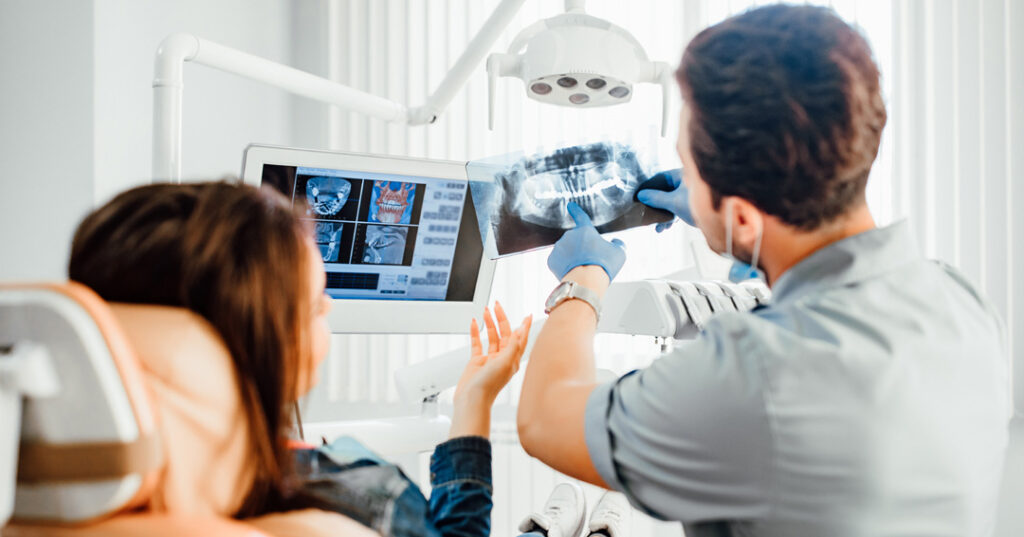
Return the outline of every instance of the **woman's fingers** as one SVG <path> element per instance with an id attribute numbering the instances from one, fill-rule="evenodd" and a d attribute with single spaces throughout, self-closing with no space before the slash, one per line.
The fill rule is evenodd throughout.
<path id="1" fill-rule="evenodd" d="M 487 331 L 489 347 L 488 355 L 499 351 L 499 339 L 498 332 L 491 314 L 489 308 L 485 308 L 484 319 Z"/>
<path id="2" fill-rule="evenodd" d="M 480 331 L 476 319 L 473 319 L 471 323 L 470 333 L 471 337 L 471 352 L 473 357 L 478 357 L 482 355 L 482 344 L 480 338 Z"/>
<path id="3" fill-rule="evenodd" d="M 500 335 L 503 340 L 511 336 L 512 334 L 512 329 L 506 314 L 499 301 L 495 301 L 495 309 Z"/>

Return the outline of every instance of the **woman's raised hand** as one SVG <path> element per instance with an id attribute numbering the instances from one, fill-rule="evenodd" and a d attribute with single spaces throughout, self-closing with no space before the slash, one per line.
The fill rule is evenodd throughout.
<path id="1" fill-rule="evenodd" d="M 485 437 L 489 435 L 491 407 L 498 394 L 517 372 L 527 343 L 532 322 L 532 316 L 526 317 L 517 329 L 513 330 L 501 305 L 496 301 L 493 318 L 489 307 L 484 310 L 484 320 L 487 332 L 487 348 L 485 352 L 480 335 L 481 331 L 475 319 L 471 322 L 471 357 L 457 385 L 454 401 L 455 409 L 451 433 L 451 437 L 473 435 Z"/>

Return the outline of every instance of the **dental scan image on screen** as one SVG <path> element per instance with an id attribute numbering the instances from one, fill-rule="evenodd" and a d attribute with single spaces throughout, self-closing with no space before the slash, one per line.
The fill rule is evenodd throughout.
<path id="1" fill-rule="evenodd" d="M 264 164 L 262 184 L 278 189 L 306 214 L 327 273 L 327 292 L 332 298 L 353 299 L 472 301 L 482 255 L 482 245 L 477 234 L 477 225 L 466 181 L 379 173 Z M 462 220 L 471 215 L 469 229 L 462 229 Z"/>
<path id="2" fill-rule="evenodd" d="M 671 220 L 672 214 L 650 208 L 636 201 L 634 197 L 639 185 L 648 179 L 648 173 L 644 171 L 634 150 L 620 143 L 602 142 L 563 148 L 530 156 L 515 154 L 470 162 L 467 169 L 481 233 L 485 240 L 485 251 L 489 257 L 496 258 L 552 245 L 575 223 L 566 208 L 571 201 L 581 205 L 601 234 Z"/>

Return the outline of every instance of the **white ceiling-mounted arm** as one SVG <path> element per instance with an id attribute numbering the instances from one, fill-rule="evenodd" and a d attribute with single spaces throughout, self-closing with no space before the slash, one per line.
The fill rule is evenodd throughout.
<path id="1" fill-rule="evenodd" d="M 312 74 L 187 34 L 173 34 L 165 39 L 157 49 L 154 83 L 153 181 L 179 181 L 181 176 L 183 67 L 185 62 L 194 62 L 284 89 L 292 93 L 370 115 L 386 121 L 405 122 L 408 116 L 408 109 L 402 104 L 349 87 Z"/>
<path id="2" fill-rule="evenodd" d="M 487 63 L 488 83 L 488 126 L 489 130 L 494 130 L 494 120 L 496 99 L 497 79 L 500 76 L 515 76 L 519 71 L 521 63 L 521 57 L 514 54 L 501 54 L 497 53 L 491 55 L 488 59 Z"/>
<path id="3" fill-rule="evenodd" d="M 662 93 L 661 130 L 661 137 L 667 136 L 667 127 L 669 120 L 669 114 L 672 91 L 674 84 L 674 80 L 672 67 L 667 62 L 653 61 L 648 63 L 648 67 L 638 81 L 660 84 Z"/>
<path id="4" fill-rule="evenodd" d="M 565 13 L 585 13 L 585 8 L 586 0 L 565 0 Z"/>
<path id="5" fill-rule="evenodd" d="M 662 112 L 661 137 L 667 136 L 667 127 L 669 120 L 669 114 L 672 91 L 674 79 L 672 68 L 667 62 L 650 62 L 651 71 L 648 77 L 641 79 L 645 82 L 657 83 L 661 86 L 662 96 Z"/>
<path id="6" fill-rule="evenodd" d="M 502 32 L 509 24 L 526 0 L 503 0 L 495 9 L 485 22 L 437 88 L 423 105 L 412 109 L 409 114 L 409 124 L 431 124 L 448 106 L 456 94 L 465 84 L 475 69 L 494 44 Z"/>
<path id="7" fill-rule="evenodd" d="M 526 0 L 502 0 L 435 91 L 422 106 L 411 109 L 402 104 L 284 65 L 187 34 L 171 34 L 158 47 L 155 60 L 154 92 L 153 181 L 180 181 L 182 158 L 182 112 L 183 74 L 185 62 L 194 62 L 280 88 L 295 94 L 372 116 L 385 121 L 418 125 L 433 123 L 464 85 L 476 67 Z"/>

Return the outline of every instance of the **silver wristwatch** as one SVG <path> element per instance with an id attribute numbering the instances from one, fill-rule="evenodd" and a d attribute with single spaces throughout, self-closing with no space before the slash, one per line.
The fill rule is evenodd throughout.
<path id="1" fill-rule="evenodd" d="M 564 302 L 571 299 L 578 299 L 584 301 L 592 307 L 597 317 L 600 318 L 600 299 L 597 293 L 573 281 L 563 281 L 554 289 L 548 297 L 545 303 L 545 313 L 549 315 L 551 311 Z"/>

